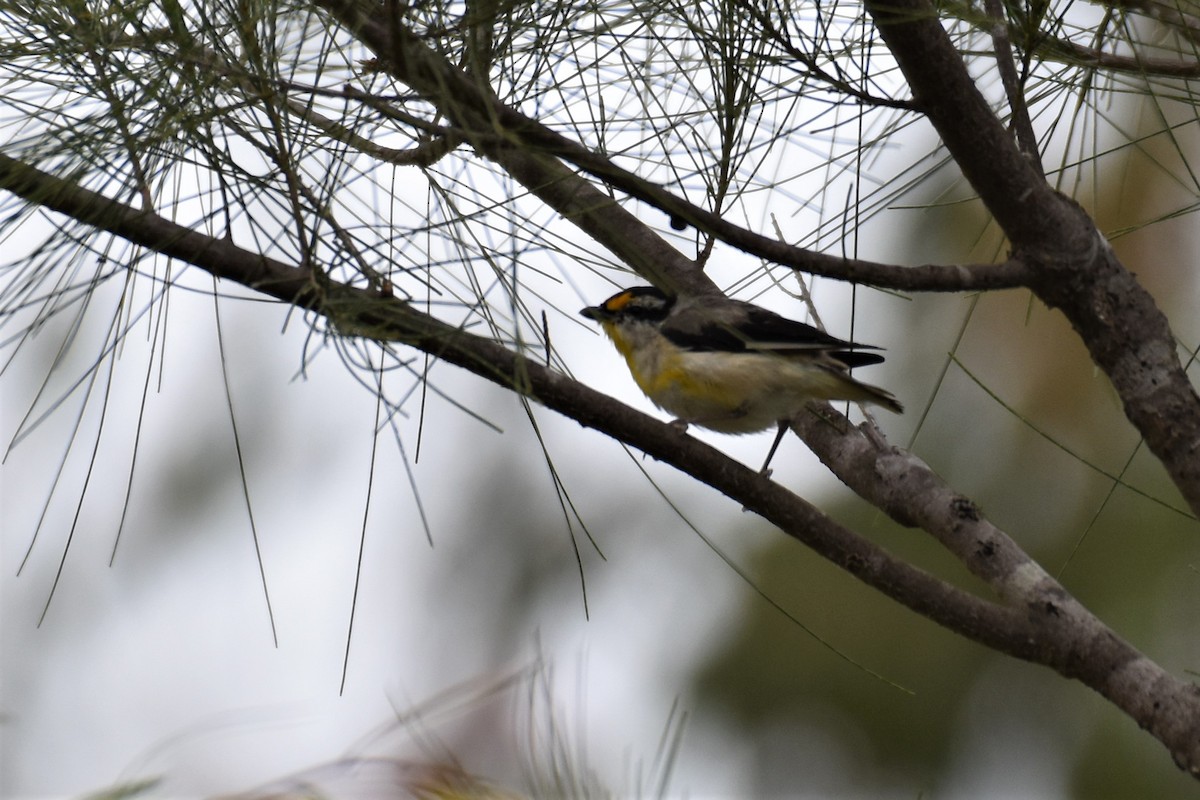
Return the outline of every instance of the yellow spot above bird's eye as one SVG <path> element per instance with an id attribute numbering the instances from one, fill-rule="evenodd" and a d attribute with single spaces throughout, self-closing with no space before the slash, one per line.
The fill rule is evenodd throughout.
<path id="1" fill-rule="evenodd" d="M 606 301 L 604 305 L 607 310 L 613 312 L 619 311 L 626 307 L 632 301 L 634 296 L 632 292 L 626 291 L 615 296 Z"/>

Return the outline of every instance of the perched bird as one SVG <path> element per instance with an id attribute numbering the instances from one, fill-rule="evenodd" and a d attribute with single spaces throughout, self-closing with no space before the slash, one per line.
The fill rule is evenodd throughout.
<path id="1" fill-rule="evenodd" d="M 599 323 L 625 359 L 636 383 L 657 406 L 674 415 L 682 430 L 692 424 L 719 432 L 737 434 L 759 432 L 778 424 L 778 432 L 762 469 L 764 474 L 787 428 L 810 400 L 847 400 L 880 405 L 898 414 L 904 409 L 891 393 L 851 378 L 848 369 L 883 362 L 881 354 L 860 351 L 880 349 L 834 338 L 815 328 L 750 303 L 711 296 L 674 298 L 651 286 L 624 289 L 597 306 L 583 309 L 580 314 Z"/>

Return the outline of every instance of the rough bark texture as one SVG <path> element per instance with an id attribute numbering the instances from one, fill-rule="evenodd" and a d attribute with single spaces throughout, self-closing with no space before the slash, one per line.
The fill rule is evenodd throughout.
<path id="1" fill-rule="evenodd" d="M 1166 469 L 1195 514 L 1200 515 L 1200 400 L 1182 368 L 1167 321 L 1147 291 L 1120 262 L 1086 213 L 1075 202 L 1055 192 L 1029 163 L 976 88 L 931 5 L 923 0 L 877 0 L 866 3 L 884 40 L 902 68 L 916 99 L 964 174 L 1008 236 L 1016 256 L 1029 267 L 1028 285 L 1047 305 L 1059 309 L 1071 323 L 1122 399 L 1125 413 Z"/>

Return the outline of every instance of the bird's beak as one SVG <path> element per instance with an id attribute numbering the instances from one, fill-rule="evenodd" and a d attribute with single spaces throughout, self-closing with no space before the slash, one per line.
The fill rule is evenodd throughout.
<path id="1" fill-rule="evenodd" d="M 605 310 L 601 307 L 589 307 L 582 309 L 579 313 L 583 317 L 597 321 L 601 321 L 607 317 Z"/>

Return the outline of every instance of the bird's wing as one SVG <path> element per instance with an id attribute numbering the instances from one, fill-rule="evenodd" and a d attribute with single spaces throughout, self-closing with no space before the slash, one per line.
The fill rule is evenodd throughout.
<path id="1" fill-rule="evenodd" d="M 717 309 L 690 308 L 681 310 L 667 319 L 661 329 L 662 334 L 679 347 L 695 351 L 751 351 L 775 353 L 781 356 L 826 353 L 848 366 L 862 366 L 883 362 L 883 357 L 875 353 L 857 352 L 861 349 L 879 349 L 835 338 L 810 325 L 789 319 L 752 304 L 726 301 L 730 305 Z"/>

